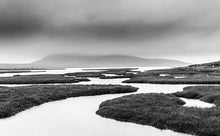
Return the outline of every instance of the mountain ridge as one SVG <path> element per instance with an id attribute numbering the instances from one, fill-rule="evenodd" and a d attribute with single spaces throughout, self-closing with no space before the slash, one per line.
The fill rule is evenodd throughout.
<path id="1" fill-rule="evenodd" d="M 138 57 L 134 56 L 124 55 L 83 55 L 59 54 L 57 55 L 53 55 L 47 56 L 39 60 L 32 63 L 31 64 L 35 65 L 39 65 L 43 66 L 43 65 L 59 67 L 133 67 L 150 66 L 154 67 L 175 66 L 183 66 L 191 64 L 189 63 L 175 60 L 167 59 L 151 59 Z"/>

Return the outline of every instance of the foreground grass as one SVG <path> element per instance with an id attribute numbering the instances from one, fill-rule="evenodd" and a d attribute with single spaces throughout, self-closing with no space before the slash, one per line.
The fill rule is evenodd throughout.
<path id="1" fill-rule="evenodd" d="M 220 107 L 210 108 L 206 108 L 202 109 L 202 108 L 183 107 L 184 103 L 185 102 L 171 94 L 165 95 L 167 94 L 157 94 L 151 93 L 153 94 L 137 94 L 125 96 L 111 100 L 106 101 L 101 104 L 98 111 L 96 113 L 103 117 L 114 119 L 119 121 L 130 122 L 140 124 L 153 126 L 160 129 L 169 129 L 177 132 L 181 132 L 201 136 L 220 136 Z"/>
<path id="2" fill-rule="evenodd" d="M 49 74 L 43 75 L 43 74 L 41 75 L 24 75 L 8 77 L 0 77 L 0 84 L 41 84 L 58 83 L 77 83 L 83 81 L 89 81 L 89 80 L 85 78 L 81 78 L 67 77 L 61 74 Z"/>
<path id="3" fill-rule="evenodd" d="M 185 87 L 182 92 L 177 92 L 172 94 L 178 97 L 182 97 L 192 99 L 201 99 L 199 100 L 207 102 L 209 103 L 213 103 L 218 106 L 220 106 L 220 86 L 192 86 L 188 87 Z"/>
<path id="4" fill-rule="evenodd" d="M 9 117 L 34 106 L 35 106 L 48 102 L 52 101 L 65 99 L 70 97 L 89 96 L 107 94 L 128 93 L 137 91 L 137 88 L 131 87 L 132 86 L 111 85 L 34 85 L 36 86 L 16 87 L 11 87 L 13 88 L 5 87 L 0 87 L 0 118 L 4 118 Z"/>

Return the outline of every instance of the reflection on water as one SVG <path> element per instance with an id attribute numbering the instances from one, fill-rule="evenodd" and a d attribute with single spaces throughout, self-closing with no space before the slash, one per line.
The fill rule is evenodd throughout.
<path id="1" fill-rule="evenodd" d="M 106 95 L 98 96 L 84 97 L 70 98 L 65 100 L 47 103 L 40 106 L 29 109 L 20 113 L 15 116 L 5 119 L 0 119 L 0 136 L 74 136 L 120 136 L 124 135 L 129 136 L 170 136 L 185 136 L 186 134 L 177 133 L 169 130 L 164 131 L 148 126 L 144 126 L 131 123 L 124 123 L 117 121 L 103 118 L 95 114 L 96 110 L 97 110 L 100 103 L 106 100 L 111 99 L 125 95 L 126 94 L 116 94 L 112 95 Z M 123 84 L 124 85 L 131 85 L 139 88 L 138 93 L 170 93 L 182 90 L 186 85 L 165 85 L 143 84 Z M 75 83 L 78 84 L 122 84 L 121 82 L 127 79 L 108 79 L 90 78 L 91 82 L 87 82 Z M 61 73 L 78 72 L 83 70 L 81 69 L 68 69 L 66 70 L 48 71 L 43 74 L 54 73 L 59 74 Z"/>
<path id="2" fill-rule="evenodd" d="M 187 103 L 183 106 L 189 107 L 193 107 L 206 108 L 210 108 L 215 107 L 215 104 L 208 103 L 198 100 L 193 99 L 179 98 L 186 102 Z"/>
<path id="3" fill-rule="evenodd" d="M 121 75 L 113 74 L 101 74 L 108 77 L 120 76 Z"/>

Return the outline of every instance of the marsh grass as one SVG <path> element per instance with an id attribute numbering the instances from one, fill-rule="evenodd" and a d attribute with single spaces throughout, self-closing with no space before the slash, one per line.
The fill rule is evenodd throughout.
<path id="1" fill-rule="evenodd" d="M 34 106 L 37 106 L 46 102 L 57 101 L 55 100 L 60 100 L 72 97 L 87 96 L 100 95 L 107 94 L 128 93 L 137 91 L 138 88 L 133 87 L 129 86 L 113 85 L 33 85 L 35 86 L 14 87 L 0 87 L 0 118 L 4 118 L 12 116 L 22 111 L 30 108 Z"/>
<path id="2" fill-rule="evenodd" d="M 0 77 L 0 84 L 41 84 L 58 83 L 77 83 L 83 81 L 89 81 L 88 79 L 84 78 L 80 78 L 80 79 L 72 77 L 65 77 L 64 75 L 60 74 L 45 74 L 40 75 L 18 75 L 10 77 Z"/>
<path id="3" fill-rule="evenodd" d="M 177 132 L 181 132 L 201 136 L 220 136 L 220 107 L 210 108 L 202 108 L 184 107 L 184 101 L 170 94 L 157 94 L 151 93 L 153 94 L 136 94 L 125 96 L 111 100 L 106 101 L 101 104 L 98 111 L 96 113 L 102 117 L 114 119 L 120 121 L 138 123 L 136 124 L 148 125 L 153 126 L 160 129 L 169 129 Z"/>
<path id="4" fill-rule="evenodd" d="M 138 71 L 132 71 L 137 69 L 133 68 L 118 68 L 116 69 L 93 69 L 96 70 L 102 70 L 99 72 L 80 72 L 70 73 L 64 74 L 68 76 L 83 77 L 89 78 L 90 77 L 94 77 L 102 79 L 108 79 L 123 78 L 130 78 L 134 77 L 135 74 L 131 72 L 140 72 Z M 115 74 L 115 76 L 106 76 L 103 74 Z"/>
<path id="5" fill-rule="evenodd" d="M 208 102 L 209 103 L 213 103 L 218 106 L 220 106 L 220 86 L 188 86 L 190 87 L 185 87 L 182 92 L 177 92 L 172 94 L 178 97 L 182 97 L 192 99 L 198 99 L 202 101 Z"/>
<path id="6" fill-rule="evenodd" d="M 220 70 L 215 68 L 216 69 L 210 68 L 200 68 L 188 66 L 189 67 L 184 67 L 169 69 L 156 70 L 152 70 L 140 73 L 132 77 L 130 77 L 132 78 L 123 82 L 125 83 L 143 83 L 162 84 L 220 84 Z M 175 78 L 179 76 L 183 76 L 183 78 Z M 162 74 L 166 74 L 166 76 L 159 76 Z"/>

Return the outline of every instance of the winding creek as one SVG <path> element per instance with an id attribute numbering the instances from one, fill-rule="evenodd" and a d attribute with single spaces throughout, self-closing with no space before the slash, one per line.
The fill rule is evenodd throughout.
<path id="1" fill-rule="evenodd" d="M 153 127 L 121 122 L 109 119 L 103 118 L 95 114 L 95 113 L 99 106 L 103 101 L 111 99 L 122 96 L 127 94 L 112 94 L 110 95 L 106 95 L 86 97 L 69 98 L 65 100 L 57 101 L 44 104 L 41 105 L 22 112 L 12 117 L 4 119 L 0 119 L 0 136 L 123 136 L 121 135 L 130 136 L 173 136 L 187 136 L 187 134 L 178 133 L 168 130 L 160 130 Z M 140 88 L 137 93 L 170 93 L 178 91 L 182 91 L 183 87 L 190 85 L 166 85 L 144 84 L 130 84 L 120 83 L 127 79 L 110 79 L 88 78 L 92 81 L 88 82 L 82 82 L 76 84 L 114 84 L 129 85 Z M 26 73 L 19 73 L 20 75 L 37 74 L 61 74 L 75 72 L 81 72 L 84 70 L 77 68 L 70 68 L 72 69 L 60 70 L 47 70 L 46 72 Z M 180 98 L 186 102 L 186 106 L 193 106 L 205 108 L 213 107 L 215 105 L 196 100 L 192 100 Z M 9 73 L 4 74 L 0 74 L 0 76 L 9 76 L 18 75 L 15 73 Z M 141 68 L 140 70 L 145 70 L 154 69 L 156 68 Z M 11 85 L 12 87 L 17 85 Z"/>

